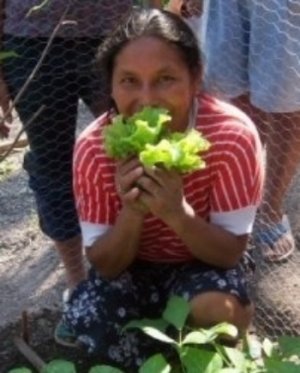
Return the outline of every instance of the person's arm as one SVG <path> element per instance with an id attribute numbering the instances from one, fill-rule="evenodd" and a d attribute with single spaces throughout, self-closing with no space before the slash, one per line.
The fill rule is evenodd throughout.
<path id="1" fill-rule="evenodd" d="M 222 228 L 207 222 L 202 218 L 196 215 L 192 207 L 185 202 L 182 205 L 181 211 L 177 211 L 175 215 L 169 216 L 166 220 L 166 222 L 169 226 L 181 239 L 195 257 L 209 264 L 224 268 L 230 268 L 235 266 L 239 261 L 246 247 L 248 239 L 248 234 L 237 236 L 227 231 Z"/>
<path id="2" fill-rule="evenodd" d="M 119 212 L 117 206 L 118 201 L 112 190 L 108 191 L 104 183 L 102 175 L 104 173 L 105 163 L 103 155 L 99 153 L 94 149 L 100 149 L 84 138 L 78 141 L 75 148 L 73 173 L 74 185 L 74 194 L 81 226 L 82 235 L 87 257 L 92 266 L 103 276 L 109 278 L 115 277 L 131 264 L 137 254 L 145 210 L 136 202 L 140 193 L 139 189 L 134 186 L 136 180 L 144 172 L 137 159 L 131 159 L 119 162 L 117 166 L 115 175 L 109 177 L 115 177 L 116 191 L 119 195 L 121 202 L 121 208 Z M 92 236 L 88 229 L 89 225 L 93 230 Z"/>
<path id="3" fill-rule="evenodd" d="M 147 169 L 145 174 L 137 181 L 144 191 L 140 198 L 153 214 L 159 218 L 174 231 L 184 243 L 189 251 L 197 258 L 209 264 L 229 269 L 237 264 L 246 248 L 248 235 L 251 231 L 257 206 L 261 198 L 263 181 L 263 167 L 261 147 L 257 133 L 249 132 L 246 126 L 240 128 L 233 126 L 232 132 L 236 135 L 230 139 L 227 135 L 226 141 L 219 140 L 214 142 L 210 160 L 210 182 L 209 189 L 203 189 L 206 194 L 202 198 L 209 201 L 210 213 L 209 222 L 197 215 L 194 209 L 184 195 L 181 176 L 174 172 L 161 169 Z M 197 194 L 197 189 L 192 192 Z"/>
<path id="4" fill-rule="evenodd" d="M 110 228 L 93 243 L 91 247 L 87 248 L 87 257 L 89 261 L 98 272 L 104 277 L 109 278 L 113 278 L 117 276 L 133 262 L 136 257 L 139 246 L 140 235 L 143 223 L 143 218 L 141 214 L 136 213 L 130 209 L 124 207 L 121 211 L 114 225 Z"/>
<path id="5" fill-rule="evenodd" d="M 1 59 L 0 61 L 0 108 L 2 111 L 2 115 L 0 113 L 0 138 L 3 137 L 7 137 L 9 133 L 9 127 L 4 123 L 6 122 L 11 123 L 12 121 L 12 116 L 11 114 L 7 115 L 6 119 L 5 121 L 1 120 L 1 116 L 8 112 L 9 109 L 10 99 L 7 86 L 5 81 L 4 78 L 1 65 Z M 5 0 L 0 0 L 0 54 L 3 49 L 3 45 L 2 41 L 3 41 L 4 28 L 5 8 Z"/>
<path id="6" fill-rule="evenodd" d="M 158 169 L 146 170 L 147 175 L 140 178 L 138 183 L 144 191 L 140 197 L 142 202 L 147 205 L 153 214 L 159 218 L 175 232 L 194 256 L 202 261 L 215 266 L 226 268 L 233 267 L 239 260 L 246 247 L 248 234 L 239 237 L 217 226 L 207 222 L 202 218 L 196 215 L 193 209 L 187 202 L 184 196 L 182 186 L 181 176 L 174 172 Z"/>

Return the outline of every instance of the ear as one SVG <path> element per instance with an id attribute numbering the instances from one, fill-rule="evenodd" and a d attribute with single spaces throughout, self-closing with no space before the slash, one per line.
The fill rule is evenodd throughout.
<path id="1" fill-rule="evenodd" d="M 193 90 L 195 95 L 197 94 L 201 91 L 202 81 L 202 71 L 198 71 L 200 72 L 194 74 L 193 77 L 192 83 L 193 85 Z"/>

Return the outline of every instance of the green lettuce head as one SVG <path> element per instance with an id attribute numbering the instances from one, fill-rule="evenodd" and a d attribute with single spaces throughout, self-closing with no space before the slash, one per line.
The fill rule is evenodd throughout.
<path id="1" fill-rule="evenodd" d="M 171 118 L 166 109 L 146 107 L 142 111 L 135 113 L 133 116 L 126 119 L 121 115 L 116 116 L 113 120 L 112 124 L 108 126 L 104 129 L 104 144 L 107 154 L 112 157 L 120 159 L 125 158 L 131 155 L 137 155 L 145 148 L 146 144 L 156 144 L 162 137 L 164 132 L 166 132 L 166 125 L 171 119 Z"/>
<path id="2" fill-rule="evenodd" d="M 104 144 L 107 154 L 114 158 L 121 159 L 133 155 L 138 156 L 142 164 L 149 167 L 154 166 L 160 166 L 169 169 L 174 169 L 182 173 L 190 172 L 205 167 L 205 163 L 199 154 L 208 150 L 211 144 L 197 131 L 193 129 L 184 133 L 176 132 L 172 133 L 167 130 L 167 124 L 171 121 L 171 117 L 166 109 L 158 108 L 146 107 L 141 111 L 136 113 L 131 117 L 126 119 L 121 115 L 116 116 L 113 120 L 112 124 L 104 128 Z"/>

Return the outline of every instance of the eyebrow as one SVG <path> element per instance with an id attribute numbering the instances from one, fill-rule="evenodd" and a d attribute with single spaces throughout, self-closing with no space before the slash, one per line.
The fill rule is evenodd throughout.
<path id="1" fill-rule="evenodd" d="M 160 74 L 168 72 L 173 71 L 175 70 L 173 66 L 169 65 L 165 66 L 157 71 L 158 74 Z M 120 70 L 120 74 L 121 73 L 125 75 L 135 75 L 135 72 L 133 71 L 131 71 L 125 68 L 124 70 L 121 66 Z"/>

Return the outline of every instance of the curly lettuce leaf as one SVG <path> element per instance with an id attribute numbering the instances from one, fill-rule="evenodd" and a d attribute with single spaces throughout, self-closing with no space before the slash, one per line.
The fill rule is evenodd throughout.
<path id="1" fill-rule="evenodd" d="M 185 133 L 168 133 L 166 124 L 172 119 L 167 110 L 160 108 L 145 107 L 142 111 L 135 113 L 131 118 L 125 118 L 121 115 L 116 116 L 113 120 L 111 125 L 104 128 L 104 145 L 107 153 L 110 157 L 121 159 L 133 155 L 137 155 L 143 164 L 150 167 L 156 165 L 164 167 L 167 169 L 174 169 L 182 173 L 194 171 L 205 167 L 205 163 L 199 154 L 209 149 L 210 144 L 199 132 L 193 129 Z"/>
<path id="2" fill-rule="evenodd" d="M 145 148 L 146 144 L 156 144 L 166 131 L 166 123 L 170 121 L 171 118 L 166 109 L 158 108 L 146 107 L 141 111 L 136 113 L 131 117 L 126 119 L 121 115 L 116 116 L 113 120 L 111 125 L 104 128 L 104 144 L 107 154 L 112 157 L 121 159 L 131 155 L 137 155 Z"/>
<path id="3" fill-rule="evenodd" d="M 156 144 L 147 144 L 144 150 L 140 153 L 139 158 L 144 165 L 149 167 L 157 165 L 163 166 L 167 169 L 173 169 L 182 173 L 189 172 L 199 169 L 205 168 L 205 163 L 199 154 L 201 152 L 207 151 L 210 145 L 208 141 L 202 137 L 198 131 L 194 130 L 191 130 L 187 133 L 175 133 L 171 134 Z"/>

